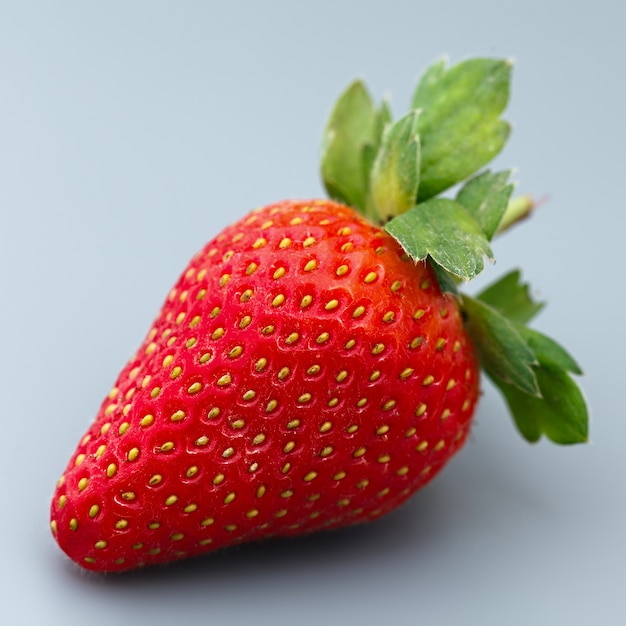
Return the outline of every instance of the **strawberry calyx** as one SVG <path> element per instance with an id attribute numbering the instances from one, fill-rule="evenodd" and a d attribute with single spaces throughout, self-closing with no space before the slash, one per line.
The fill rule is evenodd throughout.
<path id="1" fill-rule="evenodd" d="M 588 412 L 584 398 L 572 376 L 582 373 L 575 361 L 558 343 L 527 326 L 543 305 L 534 301 L 518 270 L 510 273 L 473 298 L 458 289 L 483 271 L 485 257 L 493 261 L 491 239 L 527 217 L 536 205 L 528 195 L 511 199 L 514 185 L 510 181 L 511 170 L 496 172 L 483 169 L 503 148 L 510 134 L 510 126 L 501 116 L 508 103 L 512 63 L 508 60 L 476 58 L 448 67 L 444 59 L 428 68 L 415 89 L 409 112 L 394 122 L 388 102 L 376 106 L 362 81 L 353 82 L 340 97 L 332 111 L 324 133 L 321 169 L 322 180 L 330 197 L 351 206 L 393 236 L 414 261 L 431 263 L 442 289 L 455 295 L 466 319 L 466 327 L 478 353 L 482 368 L 504 396 L 520 433 L 532 443 L 544 435 L 557 444 L 585 443 L 588 437 Z M 453 197 L 449 191 L 455 186 L 458 190 Z"/>

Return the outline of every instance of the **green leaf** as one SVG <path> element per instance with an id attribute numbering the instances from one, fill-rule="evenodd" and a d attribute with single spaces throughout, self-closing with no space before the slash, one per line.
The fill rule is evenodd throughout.
<path id="1" fill-rule="evenodd" d="M 481 272 L 484 267 L 483 256 L 487 256 L 491 259 L 492 253 L 487 240 L 479 227 L 463 206 L 452 200 L 443 198 L 435 198 L 417 205 L 405 213 L 396 217 L 384 227 L 402 246 L 407 253 L 415 260 L 422 260 L 429 256 L 447 271 L 463 280 L 469 280 Z"/>
<path id="2" fill-rule="evenodd" d="M 326 127 L 323 140 L 321 172 L 324 184 L 330 197 L 364 211 L 368 182 L 368 170 L 364 165 L 366 145 L 377 146 L 379 139 L 379 115 L 364 84 L 360 81 L 355 81 L 345 90 L 335 105 Z"/>
<path id="3" fill-rule="evenodd" d="M 459 294 L 458 285 L 459 279 L 446 270 L 434 261 L 431 256 L 430 260 L 430 264 L 434 272 L 441 291 L 454 294 Z"/>
<path id="4" fill-rule="evenodd" d="M 473 178 L 464 185 L 457 195 L 456 200 L 466 208 L 482 228 L 488 240 L 492 239 L 497 230 L 506 211 L 513 188 L 512 184 L 507 183 L 510 174 L 510 170 L 497 173 L 486 171 Z"/>
<path id="5" fill-rule="evenodd" d="M 533 367 L 537 362 L 535 355 L 513 323 L 496 310 L 480 300 L 462 295 L 462 308 L 466 317 L 466 327 L 475 347 L 482 366 L 497 380 L 512 386 L 531 396 L 539 396 L 540 392 Z"/>
<path id="6" fill-rule="evenodd" d="M 541 364 L 535 371 L 541 394 L 540 398 L 530 396 L 494 377 L 488 372 L 505 397 L 518 428 L 524 437 L 531 442 L 537 442 L 543 433 L 552 441 L 559 444 L 569 444 L 582 443 L 588 441 L 588 412 L 584 398 L 579 388 L 567 373 L 556 367 Z"/>
<path id="7" fill-rule="evenodd" d="M 513 270 L 481 292 L 477 297 L 482 302 L 492 307 L 513 322 L 520 324 L 526 324 L 543 308 L 544 303 L 534 301 L 530 296 L 528 284 L 521 283 L 521 274 L 519 270 Z"/>
<path id="8" fill-rule="evenodd" d="M 418 126 L 422 149 L 421 177 L 418 201 L 423 201 L 466 179 L 495 157 L 503 147 L 510 133 L 510 125 L 499 117 L 508 102 L 511 65 L 509 61 L 486 59 L 471 59 L 447 69 L 443 60 L 426 71 L 413 96 L 412 108 L 421 110 Z"/>
<path id="9" fill-rule="evenodd" d="M 380 219 L 383 223 L 392 217 L 405 212 L 415 205 L 419 181 L 419 165 L 420 161 L 419 138 L 416 133 L 418 112 L 414 111 L 387 126 L 383 135 L 381 145 L 371 170 L 370 181 L 372 202 Z"/>
<path id="10" fill-rule="evenodd" d="M 528 345 L 534 352 L 539 363 L 546 366 L 555 367 L 563 371 L 579 375 L 583 373 L 579 365 L 567 351 L 555 341 L 549 337 L 535 330 L 525 327 L 519 327 L 518 330 Z"/>

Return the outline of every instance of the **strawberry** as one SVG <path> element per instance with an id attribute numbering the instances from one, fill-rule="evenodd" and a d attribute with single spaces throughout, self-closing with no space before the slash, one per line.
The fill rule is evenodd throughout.
<path id="1" fill-rule="evenodd" d="M 532 442 L 544 434 L 562 444 L 586 439 L 584 403 L 572 418 L 555 407 L 552 390 L 558 385 L 580 404 L 579 392 L 568 373 L 580 373 L 576 364 L 559 345 L 526 325 L 539 308 L 514 272 L 474 299 L 459 292 L 458 283 L 481 270 L 483 254 L 490 255 L 489 239 L 529 210 L 528 200 L 509 202 L 507 175 L 485 172 L 468 179 L 491 156 L 479 145 L 472 163 L 438 169 L 438 160 L 447 160 L 431 126 L 441 123 L 428 107 L 432 100 L 445 109 L 437 90 L 473 102 L 453 87 L 479 81 L 501 84 L 506 63 L 479 59 L 446 70 L 437 64 L 418 86 L 412 112 L 393 124 L 385 106 L 375 110 L 359 82 L 345 91 L 328 123 L 322 172 L 332 200 L 284 201 L 257 210 L 225 229 L 194 256 L 166 299 L 143 343 L 122 371 L 57 484 L 51 507 L 51 529 L 62 551 L 83 567 L 97 571 L 120 571 L 196 555 L 244 541 L 306 533 L 372 520 L 394 509 L 431 480 L 467 440 L 478 397 L 481 365 L 505 395 L 520 431 Z M 472 131 L 461 114 L 454 131 L 475 145 L 474 133 L 494 147 L 502 134 L 502 120 L 486 111 L 484 128 Z M 437 196 L 443 189 L 466 180 L 455 200 Z"/>

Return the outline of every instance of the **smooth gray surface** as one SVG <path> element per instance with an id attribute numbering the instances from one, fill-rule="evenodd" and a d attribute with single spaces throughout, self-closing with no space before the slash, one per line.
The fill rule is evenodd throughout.
<path id="1" fill-rule="evenodd" d="M 0 2 L 0 266 L 2 349 L 0 376 L 3 402 L 0 620 L 4 625 L 145 624 L 261 624 L 614 625 L 626 623 L 624 591 L 626 546 L 624 375 L 624 169 L 625 121 L 623 3 L 530 1 L 415 2 L 81 2 Z M 193 253 L 222 227 L 254 207 L 286 197 L 312 197 L 322 193 L 316 169 L 321 131 L 334 96 L 357 74 L 366 78 L 376 96 L 391 92 L 395 114 L 403 111 L 420 70 L 444 53 L 454 61 L 473 55 L 512 56 L 516 61 L 512 104 L 508 111 L 515 133 L 498 166 L 518 166 L 519 190 L 550 198 L 533 220 L 496 243 L 497 268 L 488 270 L 486 280 L 519 264 L 549 305 L 536 324 L 571 348 L 588 373 L 582 383 L 593 410 L 592 444 L 567 450 L 544 442 L 532 447 L 519 439 L 497 395 L 487 386 L 471 442 L 436 481 L 401 510 L 376 524 L 327 535 L 237 549 L 200 561 L 118 577 L 87 576 L 69 563 L 53 543 L 48 526 L 48 506 L 54 483 L 121 366 L 140 341 L 168 289 Z"/>

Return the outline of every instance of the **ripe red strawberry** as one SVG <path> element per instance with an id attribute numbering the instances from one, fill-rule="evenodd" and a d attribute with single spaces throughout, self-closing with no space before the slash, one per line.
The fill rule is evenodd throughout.
<path id="1" fill-rule="evenodd" d="M 311 532 L 374 519 L 395 508 L 436 475 L 467 438 L 479 391 L 479 354 L 486 370 L 500 384 L 515 413 L 515 392 L 538 401 L 556 360 L 561 370 L 576 370 L 554 347 L 546 357 L 546 337 L 505 320 L 515 318 L 493 289 L 477 301 L 459 296 L 447 271 L 454 273 L 454 263 L 442 261 L 436 246 L 420 257 L 394 228 L 400 217 L 390 223 L 386 232 L 348 206 L 325 200 L 281 202 L 256 211 L 224 230 L 194 257 L 170 293 L 143 344 L 123 370 L 58 482 L 51 507 L 52 530 L 61 548 L 81 566 L 98 571 L 119 571 L 195 555 L 242 541 Z M 481 176 L 468 183 L 459 198 L 471 212 L 477 187 L 484 207 Z M 372 187 L 394 178 L 380 158 L 372 165 Z M 435 204 L 444 220 L 454 201 L 434 199 L 418 203 L 411 215 Z M 534 361 L 508 363 L 506 353 L 522 350 L 518 338 Z M 533 303 L 517 297 L 516 317 L 529 319 Z M 393 128 L 384 135 L 381 149 L 394 149 Z M 518 420 L 521 431 L 532 440 L 534 424 Z M 479 213 L 471 223 L 490 230 Z M 517 283 L 503 294 L 521 293 Z M 502 223 L 506 199 L 498 216 Z"/>

